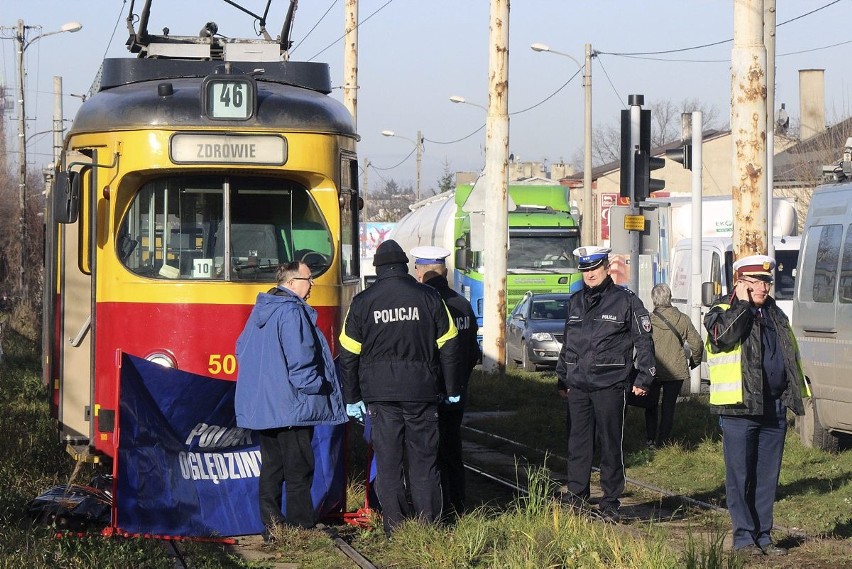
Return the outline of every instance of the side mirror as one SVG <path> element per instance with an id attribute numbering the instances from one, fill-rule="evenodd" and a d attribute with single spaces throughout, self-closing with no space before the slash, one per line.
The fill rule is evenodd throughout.
<path id="1" fill-rule="evenodd" d="M 458 248 L 455 252 L 455 267 L 457 270 L 464 271 L 468 269 L 470 265 L 469 249 L 465 248 Z"/>
<path id="2" fill-rule="evenodd" d="M 712 282 L 703 282 L 701 288 L 701 294 L 702 304 L 708 307 L 712 306 L 718 297 L 720 292 L 719 290 L 718 283 Z"/>
<path id="3" fill-rule="evenodd" d="M 61 171 L 56 174 L 52 191 L 52 203 L 54 220 L 58 223 L 63 223 L 68 224 L 77 222 L 79 212 L 80 186 L 80 178 L 79 174 L 65 171 Z"/>

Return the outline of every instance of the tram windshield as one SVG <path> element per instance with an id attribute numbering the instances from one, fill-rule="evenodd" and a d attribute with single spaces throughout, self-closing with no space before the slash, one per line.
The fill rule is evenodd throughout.
<path id="1" fill-rule="evenodd" d="M 332 239 L 321 212 L 304 187 L 292 181 L 267 178 L 204 176 L 162 178 L 148 182 L 139 190 L 120 226 L 116 243 L 118 259 L 133 273 L 156 279 L 191 279 L 274 282 L 278 264 L 299 259 L 309 265 L 313 276 L 321 274 L 330 266 L 333 256 Z"/>

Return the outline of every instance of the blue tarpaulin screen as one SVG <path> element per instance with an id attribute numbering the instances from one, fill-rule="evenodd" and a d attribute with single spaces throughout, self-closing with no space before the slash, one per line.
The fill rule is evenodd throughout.
<path id="1" fill-rule="evenodd" d="M 256 433 L 237 427 L 234 409 L 235 382 L 211 378 L 164 367 L 123 353 L 120 377 L 120 425 L 116 488 L 117 528 L 130 533 L 194 537 L 229 536 L 256 534 L 263 530 L 258 507 L 258 478 L 261 462 Z M 343 436 L 344 425 L 315 427 L 313 443 L 316 463 L 312 491 L 314 505 L 319 516 L 342 511 L 345 505 L 345 484 Z"/>

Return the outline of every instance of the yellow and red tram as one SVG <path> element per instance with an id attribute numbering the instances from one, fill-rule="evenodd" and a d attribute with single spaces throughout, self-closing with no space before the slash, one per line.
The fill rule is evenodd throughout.
<path id="1" fill-rule="evenodd" d="M 116 408 L 116 352 L 122 351 L 189 372 L 236 380 L 235 342 L 259 293 L 274 286 L 277 265 L 295 259 L 310 265 L 315 282 L 309 302 L 318 310 L 320 326 L 335 350 L 342 316 L 359 283 L 356 133 L 351 115 L 341 103 L 331 98 L 330 69 L 323 63 L 282 61 L 284 42 L 252 40 L 248 47 L 219 37 L 183 38 L 145 34 L 131 35 L 130 47 L 142 57 L 105 60 L 94 92 L 82 105 L 67 136 L 47 214 L 45 378 L 52 391 L 52 408 L 60 424 L 62 439 L 85 456 L 112 456 Z"/>

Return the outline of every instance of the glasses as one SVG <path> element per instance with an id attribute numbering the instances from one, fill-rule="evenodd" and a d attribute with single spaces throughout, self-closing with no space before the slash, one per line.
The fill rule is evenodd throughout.
<path id="1" fill-rule="evenodd" d="M 740 281 L 753 286 L 762 286 L 766 288 L 770 288 L 772 286 L 772 282 L 770 281 L 756 280 L 752 280 L 740 279 Z"/>
<path id="2" fill-rule="evenodd" d="M 293 277 L 289 280 L 301 280 L 313 282 L 313 278 L 311 277 Z"/>

